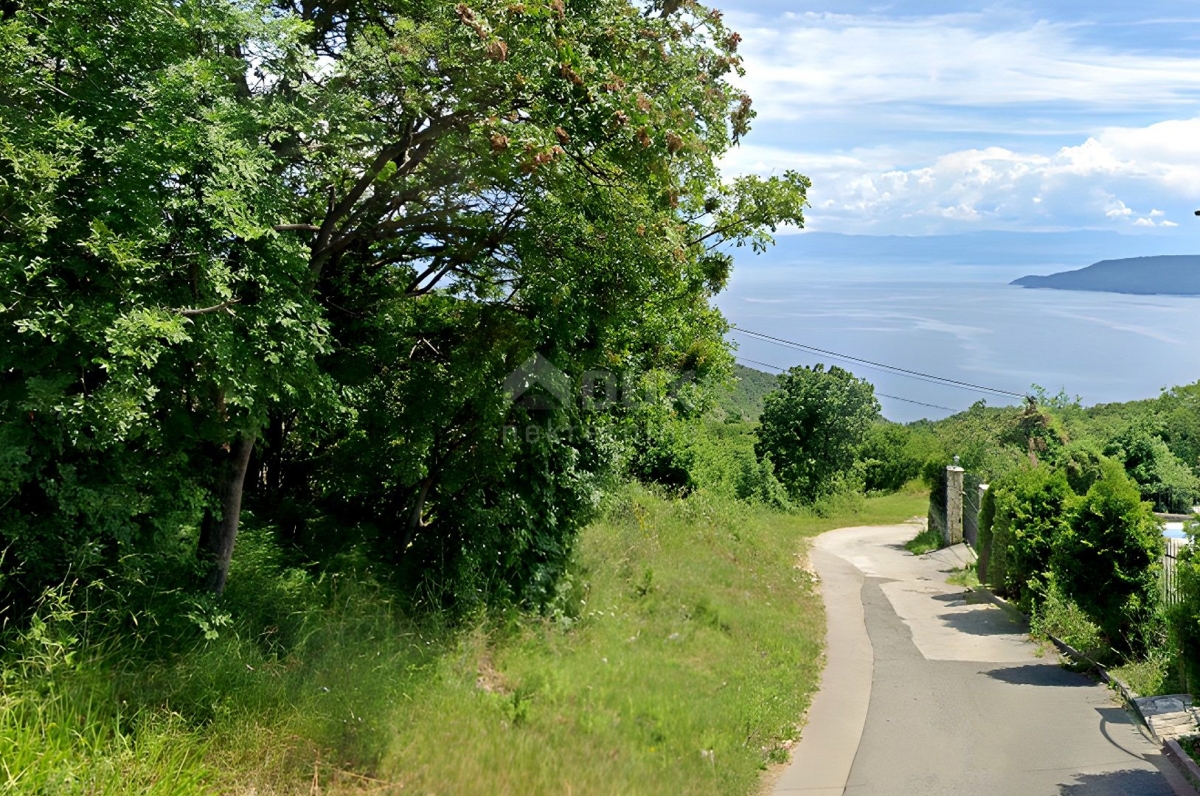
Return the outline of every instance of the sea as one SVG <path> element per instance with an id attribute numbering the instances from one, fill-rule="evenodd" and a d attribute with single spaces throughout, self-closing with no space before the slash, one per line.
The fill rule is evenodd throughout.
<path id="1" fill-rule="evenodd" d="M 1013 404 L 1036 385 L 1053 395 L 1062 392 L 1086 405 L 1151 398 L 1167 388 L 1200 381 L 1200 297 L 1145 296 L 1021 288 L 1008 284 L 1018 276 L 1068 270 L 1050 265 L 995 264 L 979 265 L 823 261 L 809 258 L 801 262 L 739 262 L 727 290 L 716 302 L 730 322 L 743 329 L 830 352 L 823 355 L 733 331 L 739 362 L 763 370 L 821 363 L 845 368 L 874 383 L 885 417 L 900 422 L 949 416 L 983 399 L 989 406 Z M 833 353 L 973 385 L 956 386 L 844 359 Z"/>

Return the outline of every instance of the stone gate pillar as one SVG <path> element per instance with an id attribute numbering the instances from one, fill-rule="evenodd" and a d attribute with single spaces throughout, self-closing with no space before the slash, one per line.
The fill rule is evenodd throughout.
<path id="1" fill-rule="evenodd" d="M 955 465 L 947 466 L 946 524 L 943 541 L 947 546 L 963 542 L 963 515 L 964 469 Z"/>

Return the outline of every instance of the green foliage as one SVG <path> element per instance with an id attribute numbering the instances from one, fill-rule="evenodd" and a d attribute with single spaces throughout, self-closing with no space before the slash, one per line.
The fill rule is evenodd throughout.
<path id="1" fill-rule="evenodd" d="M 923 555 L 927 553 L 941 548 L 943 540 L 941 531 L 936 528 L 927 528 L 919 533 L 912 539 L 905 543 L 905 548 L 914 555 Z"/>
<path id="2" fill-rule="evenodd" d="M 946 582 L 951 585 L 957 585 L 969 590 L 978 588 L 981 584 L 977 571 L 977 562 L 973 562 L 965 565 L 963 567 L 954 569 L 948 576 Z"/>
<path id="3" fill-rule="evenodd" d="M 1084 495 L 1101 476 L 1106 458 L 1102 452 L 1100 444 L 1090 439 L 1074 441 L 1063 447 L 1055 463 L 1063 470 L 1072 489 L 1077 495 Z"/>
<path id="4" fill-rule="evenodd" d="M 578 389 L 588 371 L 607 370 L 621 383 L 722 379 L 729 367 L 724 321 L 710 301 L 729 281 L 731 246 L 762 250 L 779 224 L 802 225 L 808 180 L 797 173 L 722 181 L 717 163 L 749 130 L 752 101 L 737 86 L 739 37 L 699 4 L 648 17 L 627 0 L 580 3 L 349 3 L 318 11 L 224 0 L 163 5 L 147 0 L 33 0 L 0 18 L 0 478 L 2 597 L 19 614 L 64 576 L 132 585 L 166 573 L 176 586 L 221 588 L 243 503 L 278 528 L 294 559 L 320 563 L 357 549 L 416 599 L 536 603 L 546 598 L 601 485 L 629 463 L 649 477 L 687 488 L 685 446 L 667 418 L 639 421 L 640 394 L 616 406 L 590 406 Z M 573 380 L 569 407 L 514 407 L 502 384 L 537 352 Z"/>
<path id="5" fill-rule="evenodd" d="M 879 405 L 870 384 L 835 366 L 826 371 L 823 365 L 794 368 L 781 377 L 779 389 L 767 396 L 761 417 L 756 452 L 760 458 L 770 458 L 781 481 L 795 500 L 804 503 L 811 503 L 851 484 L 858 452 L 879 412 Z"/>
<path id="6" fill-rule="evenodd" d="M 947 525 L 947 508 L 948 474 L 947 467 L 943 466 L 927 467 L 928 472 L 924 475 L 923 480 L 929 487 L 930 494 L 927 518 L 927 528 L 943 537 L 946 533 Z"/>
<path id="7" fill-rule="evenodd" d="M 1102 663 L 1112 663 L 1112 651 L 1100 628 L 1076 603 L 1071 600 L 1052 578 L 1043 599 L 1034 605 L 1031 615 L 1031 632 L 1035 635 L 1051 634 L 1083 653 L 1093 660 Z"/>
<path id="8" fill-rule="evenodd" d="M 1173 453 L 1196 474 L 1200 476 L 1200 383 L 1173 388 L 1165 393 L 1158 401 L 1162 419 L 1163 438 Z"/>
<path id="9" fill-rule="evenodd" d="M 1166 695 L 1184 693 L 1188 690 L 1181 676 L 1181 661 L 1175 650 L 1167 646 L 1151 647 L 1142 658 L 1125 662 L 1121 665 L 1108 668 L 1109 674 L 1125 683 L 1137 695 Z"/>
<path id="10" fill-rule="evenodd" d="M 870 492 L 895 492 L 912 480 L 922 476 L 925 472 L 945 463 L 949 458 L 934 434 L 926 428 L 918 426 L 907 426 L 880 420 L 873 424 L 859 452 L 859 457 L 862 464 L 865 488 Z"/>
<path id="11" fill-rule="evenodd" d="M 1021 412 L 1009 421 L 1008 426 L 1001 432 L 1000 441 L 1026 453 L 1031 464 L 1037 464 L 1040 459 L 1047 458 L 1052 460 L 1059 455 L 1064 444 L 1069 441 L 1067 433 L 1062 423 L 1054 414 L 1038 404 L 1036 399 L 1031 398 Z"/>
<path id="12" fill-rule="evenodd" d="M 990 483 L 1019 468 L 1023 462 L 1028 462 L 1028 455 L 1026 451 L 1004 441 L 1005 436 L 1010 434 L 1020 415 L 1020 410 L 1010 407 L 989 407 L 981 400 L 966 411 L 939 421 L 918 421 L 909 427 L 926 432 L 935 439 L 937 444 L 923 466 L 922 477 L 928 480 L 937 476 L 937 471 L 951 463 L 953 455 L 958 455 L 965 470 L 975 473 Z"/>
<path id="13" fill-rule="evenodd" d="M 1068 531 L 1068 520 L 1074 496 L 1064 474 L 1044 466 L 1024 468 L 1000 483 L 991 485 L 989 492 L 994 491 L 988 562 L 985 571 L 989 585 L 999 592 L 1014 599 L 1023 612 L 1029 612 L 1044 597 L 1053 546 Z"/>
<path id="14" fill-rule="evenodd" d="M 1180 654 L 1189 684 L 1200 683 L 1200 557 L 1197 553 L 1197 541 L 1200 536 L 1200 523 L 1193 521 L 1186 526 L 1191 543 L 1180 550 L 1175 561 L 1176 586 L 1178 601 L 1167 609 L 1171 636 Z"/>
<path id="15" fill-rule="evenodd" d="M 1144 422 L 1135 425 L 1109 442 L 1105 453 L 1123 463 L 1127 473 L 1139 486 L 1143 499 L 1153 502 L 1158 511 L 1191 514 L 1192 507 L 1200 500 L 1200 480 L 1170 449 L 1158 434 L 1156 428 Z"/>
<path id="16" fill-rule="evenodd" d="M 1105 463 L 1102 475 L 1079 502 L 1070 519 L 1069 527 L 1055 539 L 1052 564 L 1056 579 L 1066 596 L 1075 602 L 1102 630 L 1113 645 L 1129 650 L 1143 650 L 1153 634 L 1157 610 L 1160 604 L 1159 577 L 1163 547 L 1160 525 L 1149 504 L 1142 501 L 1137 487 L 1116 463 Z"/>

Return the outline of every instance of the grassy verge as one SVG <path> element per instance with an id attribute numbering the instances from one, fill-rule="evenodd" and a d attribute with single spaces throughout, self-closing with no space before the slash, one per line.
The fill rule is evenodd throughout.
<path id="1" fill-rule="evenodd" d="M 7 652 L 0 709 L 0 790 L 15 792 L 146 793 L 388 793 L 747 793 L 756 789 L 764 765 L 782 759 L 817 680 L 823 611 L 810 575 L 796 565 L 806 537 L 839 525 L 896 522 L 924 511 L 924 495 L 909 493 L 867 500 L 853 513 L 823 517 L 778 514 L 699 495 L 681 502 L 631 488 L 615 498 L 604 519 L 587 528 L 579 540 L 575 567 L 549 617 L 490 616 L 453 629 L 413 623 L 391 609 L 382 593 L 360 586 L 339 586 L 328 605 L 292 618 L 288 646 L 238 630 L 237 620 L 204 646 L 141 664 L 120 648 L 79 649 L 72 630 L 82 618 L 63 608 L 47 611 L 41 628 Z"/>

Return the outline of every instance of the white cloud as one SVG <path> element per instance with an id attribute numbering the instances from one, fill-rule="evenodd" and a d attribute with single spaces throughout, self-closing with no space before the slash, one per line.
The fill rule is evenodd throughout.
<path id="1" fill-rule="evenodd" d="M 1000 12 L 901 19 L 825 14 L 787 14 L 781 19 L 731 14 L 731 22 L 745 36 L 746 84 L 764 120 L 802 120 L 821 109 L 886 104 L 899 106 L 928 104 L 961 108 L 1036 103 L 1069 103 L 1114 108 L 1130 105 L 1166 107 L 1192 103 L 1200 93 L 1200 58 L 1114 51 L 1080 42 L 1073 26 L 1019 18 Z"/>
<path id="2" fill-rule="evenodd" d="M 743 33 L 747 75 L 744 81 L 760 112 L 752 142 L 728 154 L 722 166 L 727 174 L 797 169 L 813 179 L 808 228 L 840 232 L 924 234 L 975 229 L 1041 230 L 1091 228 L 1165 232 L 1190 215 L 1200 197 L 1200 55 L 1162 55 L 1149 49 L 1121 50 L 1119 40 L 1079 26 L 1041 21 L 996 6 L 988 12 L 919 17 L 830 14 L 786 14 L 770 17 L 731 13 L 729 22 Z"/>
<path id="3" fill-rule="evenodd" d="M 733 151 L 723 163 L 726 173 L 769 173 L 795 168 L 812 177 L 810 228 L 846 232 L 938 232 L 967 228 L 1025 229 L 1173 227 L 1184 203 L 1200 200 L 1200 118 L 1165 122 L 1141 128 L 1112 128 L 1100 131 L 1077 145 L 1063 147 L 1050 155 L 993 147 L 960 150 L 934 156 L 926 164 L 908 168 L 895 167 L 896 150 L 864 149 L 833 155 L 804 153 L 783 148 L 746 146 Z"/>

